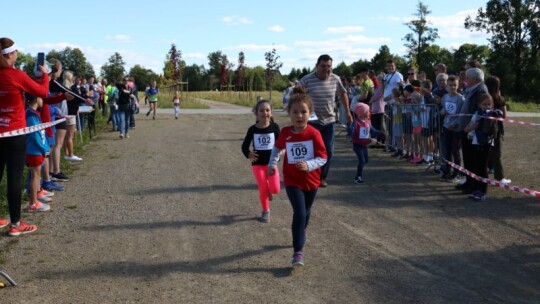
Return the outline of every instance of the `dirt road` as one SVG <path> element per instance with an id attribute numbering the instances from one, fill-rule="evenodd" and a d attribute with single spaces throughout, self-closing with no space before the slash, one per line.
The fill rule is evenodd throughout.
<path id="1" fill-rule="evenodd" d="M 356 162 L 348 143 L 341 134 L 338 139 L 328 187 L 320 189 L 314 207 L 305 251 L 307 264 L 302 271 L 292 271 L 289 264 L 292 252 L 290 231 L 291 209 L 285 193 L 278 194 L 272 203 L 272 222 L 265 225 L 254 220 L 260 211 L 256 186 L 249 164 L 240 152 L 240 145 L 247 129 L 254 121 L 253 115 L 182 114 L 179 120 L 164 112 L 154 121 L 139 114 L 136 129 L 130 132 L 131 138 L 120 140 L 117 133 L 105 132 L 92 142 L 64 192 L 56 194 L 50 213 L 25 215 L 29 221 L 39 223 L 39 232 L 17 238 L 0 237 L 0 245 L 9 247 L 1 267 L 19 283 L 19 287 L 0 289 L 0 303 L 540 303 L 540 205 L 536 199 L 495 189 L 489 202 L 476 203 L 457 193 L 450 184 L 439 182 L 432 173 L 390 157 L 380 150 L 370 149 L 370 161 L 365 170 L 365 185 L 353 184 Z M 276 112 L 278 122 L 283 126 L 287 119 Z"/>

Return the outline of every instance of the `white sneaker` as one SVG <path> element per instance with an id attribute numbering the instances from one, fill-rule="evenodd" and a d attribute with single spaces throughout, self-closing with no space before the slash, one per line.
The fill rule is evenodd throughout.
<path id="1" fill-rule="evenodd" d="M 73 155 L 74 156 L 67 156 L 63 157 L 67 160 L 72 161 L 82 161 L 83 159 L 77 156 Z"/>
<path id="2" fill-rule="evenodd" d="M 509 184 L 511 183 L 511 179 L 508 179 L 504 178 L 500 180 L 501 183 L 507 185 L 505 184 Z"/>

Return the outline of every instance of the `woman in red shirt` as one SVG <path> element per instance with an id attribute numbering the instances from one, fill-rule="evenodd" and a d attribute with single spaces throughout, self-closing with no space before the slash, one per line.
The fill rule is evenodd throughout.
<path id="1" fill-rule="evenodd" d="M 9 132 L 15 131 L 26 127 L 26 122 L 23 95 L 23 91 L 41 98 L 47 97 L 49 85 L 49 77 L 44 65 L 39 67 L 43 76 L 36 81 L 32 79 L 24 72 L 14 67 L 18 55 L 17 48 L 12 40 L 4 37 L 0 39 L 0 163 L 0 180 L 2 179 L 4 168 L 7 167 L 7 189 L 8 203 L 11 223 L 8 234 L 12 236 L 33 232 L 37 230 L 37 226 L 27 224 L 20 220 L 21 216 L 22 176 L 25 163 L 25 135 L 8 136 Z M 8 224 L 0 218 L 0 227 Z"/>
<path id="2" fill-rule="evenodd" d="M 305 93 L 303 88 L 294 88 L 288 103 L 288 113 L 291 119 L 292 125 L 283 128 L 273 148 L 267 175 L 271 176 L 275 174 L 279 155 L 281 151 L 285 150 L 283 173 L 287 195 L 293 208 L 292 233 L 294 252 L 292 260 L 293 266 L 304 266 L 304 258 L 303 249 L 306 237 L 306 229 L 310 218 L 311 208 L 320 185 L 321 168 L 327 161 L 326 149 L 320 132 L 307 123 L 313 111 L 313 105 L 309 96 Z"/>

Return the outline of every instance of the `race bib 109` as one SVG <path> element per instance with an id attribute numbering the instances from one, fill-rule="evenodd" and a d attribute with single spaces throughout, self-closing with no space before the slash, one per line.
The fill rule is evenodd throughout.
<path id="1" fill-rule="evenodd" d="M 288 164 L 295 164 L 299 162 L 304 161 L 310 160 L 314 158 L 314 153 L 313 140 L 297 142 L 287 142 L 286 145 Z"/>
<path id="2" fill-rule="evenodd" d="M 255 150 L 261 150 L 259 151 L 266 150 L 272 150 L 273 147 L 275 142 L 275 134 L 273 133 L 270 133 L 266 134 L 254 134 L 254 146 Z"/>

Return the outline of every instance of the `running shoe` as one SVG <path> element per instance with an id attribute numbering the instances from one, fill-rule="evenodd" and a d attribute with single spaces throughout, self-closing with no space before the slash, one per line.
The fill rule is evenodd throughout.
<path id="1" fill-rule="evenodd" d="M 11 225 L 9 226 L 8 235 L 11 236 L 17 236 L 21 234 L 25 234 L 33 232 L 37 230 L 37 226 L 35 225 L 30 225 L 24 222 L 25 221 L 20 221 L 18 225 L 17 226 Z"/>
<path id="2" fill-rule="evenodd" d="M 320 187 L 327 187 L 328 185 L 327 181 L 325 180 L 321 180 L 320 183 Z"/>
<path id="3" fill-rule="evenodd" d="M 69 181 L 69 179 L 64 173 L 60 172 L 56 174 L 54 173 L 51 174 L 51 180 L 54 181 L 61 182 L 65 182 Z"/>
<path id="4" fill-rule="evenodd" d="M 258 220 L 261 222 L 265 223 L 269 223 L 270 221 L 270 211 L 262 211 L 261 216 Z"/>
<path id="5" fill-rule="evenodd" d="M 512 182 L 511 179 L 508 179 L 504 178 L 499 181 L 499 182 L 506 185 L 506 184 L 510 184 Z"/>
<path id="6" fill-rule="evenodd" d="M 64 156 L 65 159 L 69 161 L 82 161 L 83 159 L 75 155 L 71 155 L 73 156 Z"/>
<path id="7" fill-rule="evenodd" d="M 39 188 L 41 189 L 37 192 L 42 194 L 39 195 L 44 195 L 48 197 L 51 197 L 55 195 L 55 193 L 51 191 L 48 191 L 42 188 Z"/>
<path id="8" fill-rule="evenodd" d="M 41 202 L 49 202 L 53 200 L 47 195 L 42 191 L 44 190 L 37 192 L 37 200 Z"/>
<path id="9" fill-rule="evenodd" d="M 124 138 L 124 134 L 120 134 L 119 138 L 122 139 Z"/>
<path id="10" fill-rule="evenodd" d="M 56 184 L 51 180 L 52 181 L 46 181 L 42 183 L 42 188 L 48 191 L 64 191 L 64 187 Z"/>
<path id="11" fill-rule="evenodd" d="M 358 184 L 362 184 L 364 182 L 361 176 L 357 176 L 356 178 L 355 176 L 354 182 Z"/>
<path id="12" fill-rule="evenodd" d="M 475 201 L 486 201 L 487 199 L 487 194 L 480 192 L 481 193 L 477 193 L 477 195 L 475 195 L 472 199 Z"/>
<path id="13" fill-rule="evenodd" d="M 469 194 L 468 197 L 468 198 L 473 199 L 475 199 L 473 198 L 479 195 L 483 193 L 482 192 L 477 190 L 478 191 L 475 191 Z"/>
<path id="14" fill-rule="evenodd" d="M 126 133 L 125 138 L 130 138 L 129 134 L 127 134 Z"/>
<path id="15" fill-rule="evenodd" d="M 303 253 L 302 251 L 298 251 L 294 253 L 292 257 L 292 266 L 304 266 L 304 258 Z"/>
<path id="16" fill-rule="evenodd" d="M 1 218 L 0 219 L 0 228 L 6 227 L 9 223 L 9 221 L 5 219 Z"/>
<path id="17" fill-rule="evenodd" d="M 25 208 L 26 211 L 31 212 L 43 212 L 48 211 L 50 210 L 50 206 L 48 204 L 38 201 L 34 202 L 36 203 L 30 204 Z"/>

